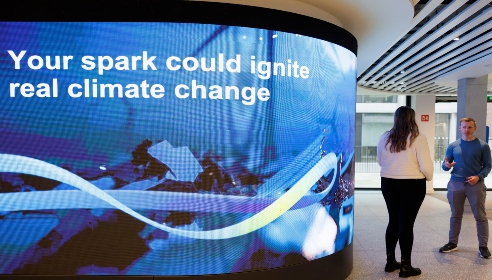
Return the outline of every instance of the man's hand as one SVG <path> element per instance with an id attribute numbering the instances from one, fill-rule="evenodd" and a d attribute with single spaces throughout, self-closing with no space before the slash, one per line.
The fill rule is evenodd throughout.
<path id="1" fill-rule="evenodd" d="M 479 181 L 479 177 L 475 175 L 471 176 L 470 176 L 466 178 L 466 182 L 470 184 L 470 185 L 474 185 Z"/>
<path id="2" fill-rule="evenodd" d="M 457 163 L 455 162 L 450 163 L 447 157 L 446 156 L 444 164 L 447 168 L 451 168 Z"/>

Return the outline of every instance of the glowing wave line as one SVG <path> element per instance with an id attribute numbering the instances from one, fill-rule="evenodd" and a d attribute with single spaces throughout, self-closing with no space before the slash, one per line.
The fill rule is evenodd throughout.
<path id="1" fill-rule="evenodd" d="M 298 201 L 302 198 L 319 179 L 322 176 L 333 168 L 335 170 L 333 178 L 329 188 L 331 188 L 336 180 L 337 176 L 337 158 L 334 153 L 329 153 L 319 160 L 319 162 L 291 187 L 289 191 L 261 211 L 249 218 L 236 224 L 219 229 L 204 231 L 191 231 L 178 229 L 169 227 L 164 224 L 160 224 L 140 214 L 135 211 L 84 179 L 64 169 L 49 163 L 23 156 L 7 154 L 0 154 L 0 172 L 8 172 L 29 174 L 54 180 L 71 185 L 100 199 L 120 210 L 143 222 L 165 231 L 182 236 L 198 239 L 224 239 L 236 237 L 244 235 L 254 231 L 270 223 L 287 211 Z"/>

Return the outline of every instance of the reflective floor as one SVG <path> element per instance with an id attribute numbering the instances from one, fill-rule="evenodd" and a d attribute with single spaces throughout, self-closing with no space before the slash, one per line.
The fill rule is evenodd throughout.
<path id="1" fill-rule="evenodd" d="M 448 253 L 439 253 L 438 249 L 448 241 L 449 219 L 450 212 L 445 191 L 437 191 L 433 194 L 428 194 L 425 199 L 418 215 L 414 229 L 414 241 L 412 257 L 412 263 L 414 267 L 419 267 L 423 274 L 409 279 L 492 279 L 492 259 L 483 259 L 478 256 L 478 245 L 475 222 L 469 206 L 466 206 L 458 247 L 459 251 Z M 397 271 L 390 273 L 383 272 L 386 261 L 384 236 L 388 219 L 388 216 L 384 200 L 380 191 L 357 190 L 355 194 L 354 247 L 354 268 L 348 279 L 400 279 Z M 492 220 L 492 192 L 488 191 L 486 206 L 488 219 Z M 401 254 L 397 245 L 397 260 Z M 489 249 L 492 249 L 492 242 L 489 242 Z M 492 222 L 488 224 L 492 229 Z"/>

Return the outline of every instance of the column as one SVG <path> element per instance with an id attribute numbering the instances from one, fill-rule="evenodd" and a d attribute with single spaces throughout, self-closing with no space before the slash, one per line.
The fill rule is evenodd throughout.
<path id="1" fill-rule="evenodd" d="M 416 95 L 412 96 L 411 107 L 415 110 L 416 116 L 416 121 L 419 128 L 420 133 L 424 134 L 427 139 L 431 157 L 432 161 L 434 162 L 435 153 L 434 149 L 435 127 L 435 104 L 436 100 L 435 95 L 431 94 L 423 94 L 421 95 Z M 434 193 L 433 185 L 433 181 L 426 181 L 426 189 L 427 193 Z"/>
<path id="2" fill-rule="evenodd" d="M 486 133 L 487 102 L 487 91 L 488 75 L 476 78 L 463 78 L 458 81 L 457 108 L 457 126 L 460 126 L 459 119 L 466 117 L 471 117 L 476 121 L 477 129 L 474 135 L 481 140 L 486 141 L 485 137 Z M 469 202 L 466 198 L 465 205 L 465 211 L 469 211 Z M 461 133 L 458 129 L 456 132 L 456 139 L 461 138 Z"/>
<path id="3" fill-rule="evenodd" d="M 487 91 L 488 75 L 476 78 L 463 78 L 458 81 L 457 108 L 457 124 L 459 127 L 459 119 L 466 117 L 471 117 L 476 121 L 477 127 L 475 134 L 474 135 L 485 142 L 487 109 Z M 460 138 L 461 134 L 458 129 L 456 132 L 456 139 Z"/>

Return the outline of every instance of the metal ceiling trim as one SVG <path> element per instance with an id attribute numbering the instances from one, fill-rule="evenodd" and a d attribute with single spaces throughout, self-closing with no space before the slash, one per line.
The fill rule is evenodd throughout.
<path id="1" fill-rule="evenodd" d="M 418 92 L 429 91 L 430 89 L 434 89 L 437 88 L 437 85 L 433 84 L 429 84 L 425 85 L 424 87 L 422 87 L 418 90 L 417 90 Z"/>
<path id="2" fill-rule="evenodd" d="M 492 41 L 488 41 L 488 42 L 477 47 L 462 53 L 454 58 L 447 60 L 449 56 L 443 57 L 424 67 L 422 71 L 418 71 L 416 72 L 422 72 L 432 67 L 432 72 L 428 71 L 421 74 L 406 82 L 408 88 L 411 88 L 414 83 L 433 75 L 431 74 L 440 71 L 445 73 L 439 74 L 441 75 L 463 65 L 487 55 L 483 53 L 483 52 L 492 47 Z M 492 32 L 488 32 L 487 36 L 490 39 Z M 457 66 L 452 69 L 445 69 L 453 66 Z M 467 46 L 461 47 L 466 49 Z M 444 62 L 444 63 L 439 65 L 438 64 Z M 457 53 L 456 51 L 452 53 Z M 490 53 L 492 50 L 489 50 Z"/>
<path id="3" fill-rule="evenodd" d="M 464 48 L 470 48 L 472 43 L 476 46 L 492 38 L 490 34 L 492 34 L 491 32 L 485 34 L 479 37 L 476 37 L 488 30 L 492 29 L 492 20 L 490 23 L 483 26 L 464 36 L 454 43 L 444 48 L 420 61 L 411 67 L 405 70 L 405 74 L 399 75 L 393 79 L 399 81 L 404 80 L 406 82 L 411 78 L 424 71 L 424 65 L 428 66 L 436 59 L 445 57 L 446 54 L 450 55 L 458 52 Z M 391 90 L 394 86 L 390 86 L 385 88 L 387 90 Z M 456 50 L 452 52 L 453 48 Z"/>
<path id="4" fill-rule="evenodd" d="M 399 79 L 404 74 L 396 76 L 395 74 L 402 71 L 408 66 L 442 46 L 462 34 L 491 18 L 487 11 L 482 14 L 448 35 L 429 47 L 426 47 L 438 37 L 442 35 L 450 29 L 462 22 L 462 18 L 454 25 L 439 29 L 439 30 L 426 38 L 413 48 L 386 67 L 395 69 L 389 73 L 384 78 L 379 80 L 378 83 L 372 85 L 373 88 L 379 84 L 378 89 L 385 89 L 389 82 L 393 82 Z M 457 21 L 459 17 L 468 17 L 472 15 L 489 3 L 489 1 L 482 1 L 479 5 L 471 6 L 461 14 L 455 17 L 452 22 Z M 410 56 L 421 50 L 424 49 L 421 52 L 409 59 Z M 380 83 L 384 81 L 388 81 L 385 85 Z M 459 45 L 452 44 L 457 47 Z M 481 31 L 485 33 L 485 30 Z M 464 42 L 460 43 L 464 45 Z M 420 45 L 423 45 L 420 49 Z"/>
<path id="5" fill-rule="evenodd" d="M 467 2 L 467 0 L 455 0 L 445 8 L 441 11 L 428 22 L 426 23 L 406 40 L 401 44 L 381 61 L 372 69 L 359 79 L 367 82 L 360 84 L 363 85 L 368 82 L 373 82 L 383 74 L 379 73 L 373 76 L 375 73 L 386 65 L 394 58 L 429 31 L 441 22 Z M 368 80 L 369 76 L 372 78 Z"/>
<path id="6" fill-rule="evenodd" d="M 423 20 L 443 2 L 445 0 L 430 0 L 430 1 L 426 3 L 424 7 L 419 11 L 417 15 L 415 15 L 410 24 L 406 29 L 406 30 L 402 32 L 403 36 L 409 32 Z M 364 69 L 363 69 L 361 73 L 363 73 L 368 70 L 371 65 L 369 65 Z M 383 53 L 389 50 L 391 46 L 390 45 Z M 400 40 L 398 39 L 394 42 L 396 43 Z"/>

